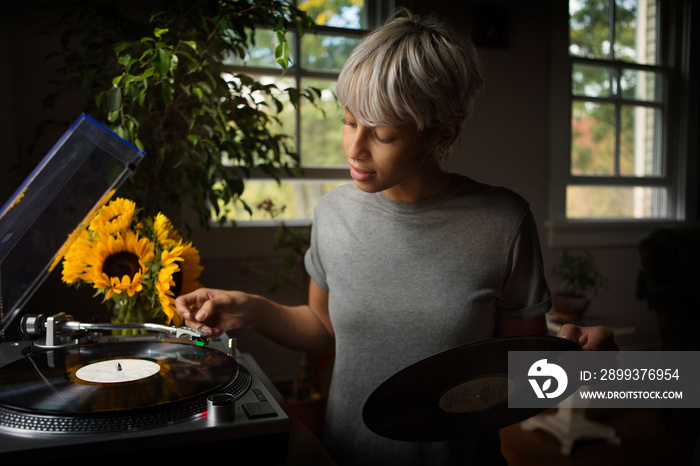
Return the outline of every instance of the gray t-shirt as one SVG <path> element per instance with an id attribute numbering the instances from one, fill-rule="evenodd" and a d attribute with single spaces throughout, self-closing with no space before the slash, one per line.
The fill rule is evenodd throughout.
<path id="1" fill-rule="evenodd" d="M 511 191 L 478 183 L 456 174 L 453 183 L 438 196 L 419 202 L 394 201 L 382 193 L 367 194 L 352 184 L 335 189 L 322 198 L 316 208 L 310 248 L 305 257 L 306 268 L 312 279 L 329 294 L 330 316 L 336 337 L 336 356 L 327 413 L 325 436 L 327 449 L 338 463 L 356 465 L 385 464 L 486 464 L 493 457 L 501 457 L 497 432 L 486 432 L 481 436 L 453 441 L 419 443 L 390 440 L 372 433 L 362 422 L 362 409 L 367 398 L 386 379 L 413 363 L 448 349 L 493 337 L 497 319 L 527 319 L 549 310 L 550 296 L 544 277 L 537 231 L 527 202 Z"/>

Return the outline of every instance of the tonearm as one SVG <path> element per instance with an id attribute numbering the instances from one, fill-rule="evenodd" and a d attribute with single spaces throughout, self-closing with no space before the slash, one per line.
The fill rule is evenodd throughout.
<path id="1" fill-rule="evenodd" d="M 89 334 L 103 331 L 124 330 L 143 330 L 163 333 L 179 338 L 186 338 L 199 342 L 206 342 L 209 334 L 203 330 L 186 327 L 177 327 L 151 323 L 88 323 L 75 321 L 71 315 L 62 312 L 48 317 L 43 314 L 33 315 L 27 315 L 22 318 L 20 327 L 22 332 L 26 335 L 43 337 L 43 340 L 36 341 L 35 345 L 44 348 L 56 348 L 76 345 Z"/>

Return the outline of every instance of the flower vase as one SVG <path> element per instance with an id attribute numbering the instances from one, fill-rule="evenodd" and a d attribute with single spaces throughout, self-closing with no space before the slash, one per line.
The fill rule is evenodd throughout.
<path id="1" fill-rule="evenodd" d="M 111 322 L 114 324 L 120 324 L 139 323 L 154 322 L 155 320 L 148 309 L 146 309 L 147 305 L 138 301 L 134 302 L 119 300 L 111 303 Z M 121 329 L 112 331 L 117 335 L 133 335 L 144 334 L 148 331 L 144 329 Z"/>

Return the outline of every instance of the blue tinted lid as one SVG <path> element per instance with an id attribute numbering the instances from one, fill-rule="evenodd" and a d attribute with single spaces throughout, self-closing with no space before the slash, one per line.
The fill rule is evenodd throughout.
<path id="1" fill-rule="evenodd" d="M 68 129 L 0 210 L 0 332 L 5 330 L 49 274 L 59 263 L 73 233 L 87 226 L 98 207 L 105 203 L 129 176 L 145 154 L 84 113 Z"/>

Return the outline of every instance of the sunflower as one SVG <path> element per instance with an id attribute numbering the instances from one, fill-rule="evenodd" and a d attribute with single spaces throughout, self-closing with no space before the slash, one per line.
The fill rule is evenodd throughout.
<path id="1" fill-rule="evenodd" d="M 182 241 L 182 238 L 173 226 L 168 217 L 161 213 L 158 213 L 154 219 L 154 229 L 157 243 L 162 247 L 171 247 Z"/>
<path id="2" fill-rule="evenodd" d="M 140 238 L 137 233 L 127 230 L 126 232 L 113 235 L 100 235 L 100 239 L 93 244 L 91 262 L 89 266 L 92 271 L 92 281 L 94 288 L 105 293 L 105 300 L 111 299 L 114 294 L 120 294 L 125 291 L 128 296 L 132 297 L 143 289 L 144 276 L 149 271 L 146 263 L 154 260 L 154 244 L 147 238 Z"/>
<path id="3" fill-rule="evenodd" d="M 181 256 L 183 260 L 181 267 L 182 277 L 182 285 L 179 291 L 180 294 L 185 294 L 202 287 L 198 280 L 203 270 L 203 268 L 200 263 L 200 256 L 198 251 L 191 242 L 186 244 Z"/>
<path id="4" fill-rule="evenodd" d="M 64 257 L 62 275 L 62 281 L 70 285 L 80 281 L 84 281 L 89 280 L 89 266 L 87 262 L 88 258 L 92 255 L 92 248 L 91 235 L 88 230 L 82 230 L 76 233 L 76 239 L 72 241 Z"/>
<path id="5" fill-rule="evenodd" d="M 180 241 L 176 246 L 169 249 L 164 249 L 161 254 L 161 267 L 158 273 L 156 288 L 163 312 L 168 316 L 168 324 L 172 321 L 176 325 L 182 325 L 182 318 L 175 312 L 175 298 L 181 294 L 192 291 L 200 287 L 198 279 L 203 269 L 200 264 L 199 252 L 189 243 L 184 244 Z"/>
<path id="6" fill-rule="evenodd" d="M 176 326 L 181 325 L 182 319 L 175 313 L 175 301 L 177 284 L 175 281 L 175 275 L 180 269 L 178 263 L 183 260 L 180 255 L 183 249 L 181 245 L 170 250 L 166 249 L 161 252 L 161 267 L 158 273 L 156 285 L 155 286 L 162 309 L 168 318 L 167 322 L 173 321 Z"/>
<path id="7" fill-rule="evenodd" d="M 99 232 L 105 234 L 111 234 L 124 231 L 132 225 L 136 211 L 136 206 L 134 202 L 128 199 L 120 198 L 116 198 L 101 209 L 88 226 L 91 231 Z"/>
<path id="8" fill-rule="evenodd" d="M 102 294 L 105 302 L 110 301 L 114 304 L 113 322 L 131 322 L 134 318 L 141 320 L 159 316 L 161 312 L 169 324 L 182 325 L 182 320 L 175 311 L 175 299 L 179 294 L 188 292 L 200 287 L 198 279 L 203 269 L 198 252 L 190 243 L 185 243 L 168 218 L 161 213 L 151 218 L 139 219 L 135 202 L 118 197 L 91 215 L 88 228 L 74 232 L 75 240 L 70 241 L 63 262 L 62 280 L 69 285 L 91 284 L 97 291 L 96 295 Z"/>

